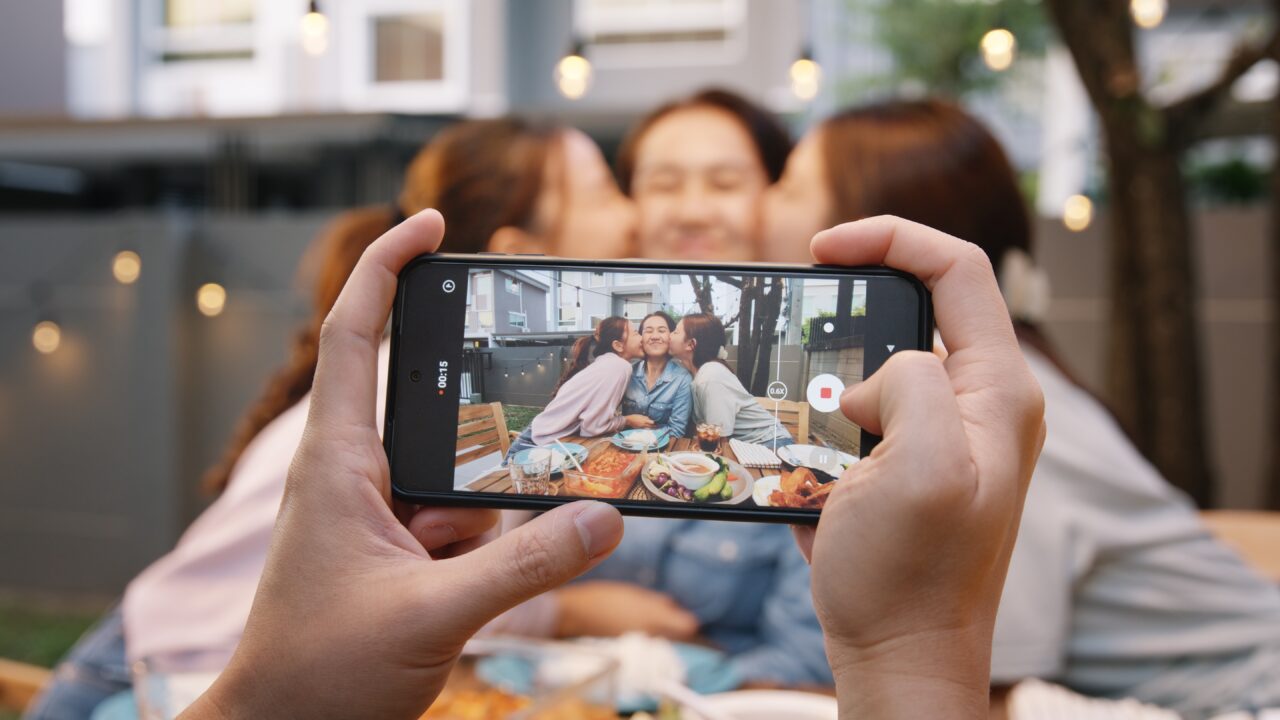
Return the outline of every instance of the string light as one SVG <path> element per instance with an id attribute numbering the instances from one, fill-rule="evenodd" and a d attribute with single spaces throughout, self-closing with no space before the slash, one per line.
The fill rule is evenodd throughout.
<path id="1" fill-rule="evenodd" d="M 1168 7 L 1167 0 L 1130 0 L 1130 13 L 1135 23 L 1143 29 L 1151 29 L 1160 25 L 1165 18 Z"/>
<path id="2" fill-rule="evenodd" d="M 1012 32 L 1004 28 L 996 28 L 987 32 L 981 40 L 980 46 L 984 62 L 989 69 L 998 72 L 1006 70 L 1012 65 L 1016 54 L 1016 39 Z"/>
<path id="3" fill-rule="evenodd" d="M 310 0 L 307 13 L 303 17 L 301 23 L 301 44 L 303 49 L 308 55 L 315 56 L 323 55 L 327 51 L 329 42 L 329 20 L 319 9 L 317 0 Z"/>
<path id="4" fill-rule="evenodd" d="M 119 283 L 126 285 L 132 284 L 140 278 L 141 262 L 140 256 L 136 252 L 129 250 L 125 250 L 116 254 L 112 263 L 112 271 L 115 278 Z"/>
<path id="5" fill-rule="evenodd" d="M 1067 199 L 1064 206 L 1063 223 L 1068 229 L 1074 232 L 1080 232 L 1088 228 L 1092 222 L 1094 211 L 1093 202 L 1085 195 L 1073 195 Z"/>
<path id="6" fill-rule="evenodd" d="M 59 325 L 51 320 L 44 320 L 35 325 L 32 335 L 32 343 L 36 350 L 43 354 L 51 354 L 59 348 L 61 340 L 61 330 Z"/>
<path id="7" fill-rule="evenodd" d="M 816 97 L 821 85 L 821 66 L 813 59 L 810 51 L 805 50 L 799 58 L 792 63 L 789 72 L 791 90 L 796 97 L 802 100 L 809 101 Z"/>
<path id="8" fill-rule="evenodd" d="M 216 317 L 224 311 L 227 295 L 225 288 L 218 283 L 207 283 L 199 287 L 196 295 L 197 307 L 202 314 L 208 317 Z"/>
<path id="9" fill-rule="evenodd" d="M 564 57 L 560 59 L 556 66 L 555 73 L 555 81 L 560 94 L 569 100 L 577 100 L 584 96 L 590 85 L 593 71 L 591 63 L 584 55 L 584 45 L 580 40 L 576 40 Z"/>

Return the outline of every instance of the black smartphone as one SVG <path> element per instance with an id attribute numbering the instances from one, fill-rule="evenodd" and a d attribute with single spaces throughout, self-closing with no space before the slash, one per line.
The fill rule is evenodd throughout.
<path id="1" fill-rule="evenodd" d="M 402 271 L 394 306 L 384 436 L 395 496 L 421 504 L 541 509 L 582 498 L 603 499 L 628 514 L 797 523 L 814 522 L 841 472 L 870 451 L 879 439 L 851 423 L 838 409 L 842 389 L 870 375 L 895 352 L 932 349 L 933 325 L 929 293 L 915 277 L 887 268 L 864 267 L 569 260 L 528 256 L 436 254 L 418 257 Z"/>

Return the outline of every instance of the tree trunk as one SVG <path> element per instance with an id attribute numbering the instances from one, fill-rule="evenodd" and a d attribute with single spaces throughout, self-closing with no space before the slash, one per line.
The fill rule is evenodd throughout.
<path id="1" fill-rule="evenodd" d="M 1175 124 L 1170 113 L 1149 105 L 1141 93 L 1142 82 L 1133 51 L 1133 31 L 1127 3 L 1122 0 L 1049 0 L 1048 7 L 1076 64 L 1081 80 L 1100 118 L 1107 150 L 1111 221 L 1111 325 L 1107 393 L 1115 412 L 1138 446 L 1170 482 L 1188 492 L 1201 507 L 1212 502 L 1212 484 L 1202 398 L 1195 283 L 1192 262 L 1192 235 L 1187 194 L 1178 161 L 1190 134 L 1185 122 Z"/>
<path id="2" fill-rule="evenodd" d="M 1271 338 L 1272 385 L 1271 390 L 1271 410 L 1272 416 L 1268 491 L 1266 499 L 1267 508 L 1280 511 L 1280 442 L 1275 441 L 1280 435 L 1280 154 L 1276 154 L 1270 182 L 1271 206 L 1270 231 L 1271 235 L 1270 252 L 1270 269 L 1272 301 Z M 1273 144 L 1280 149 L 1280 94 L 1272 101 L 1272 122 Z M 1272 3 L 1277 6 L 1276 13 L 1280 17 L 1280 3 Z"/>
<path id="3" fill-rule="evenodd" d="M 1141 138 L 1112 116 L 1103 120 L 1108 149 L 1112 221 L 1110 364 L 1107 390 L 1115 411 L 1137 445 L 1171 483 L 1187 492 L 1202 507 L 1212 504 L 1212 481 L 1203 411 L 1199 330 L 1195 309 L 1196 287 L 1192 259 L 1192 234 L 1185 183 L 1178 164 L 1179 151 L 1166 139 Z"/>

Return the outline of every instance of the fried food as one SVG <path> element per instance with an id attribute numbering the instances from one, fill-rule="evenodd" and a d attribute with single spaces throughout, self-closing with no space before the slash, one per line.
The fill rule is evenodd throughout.
<path id="1" fill-rule="evenodd" d="M 835 486 L 834 482 L 824 484 L 819 482 L 815 474 L 807 468 L 801 467 L 781 476 L 778 490 L 771 492 L 769 500 L 770 506 L 809 509 L 821 509 Z"/>

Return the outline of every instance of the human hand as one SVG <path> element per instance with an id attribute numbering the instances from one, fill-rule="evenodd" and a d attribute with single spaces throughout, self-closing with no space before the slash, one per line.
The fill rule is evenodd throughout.
<path id="1" fill-rule="evenodd" d="M 588 581 L 568 585 L 555 592 L 559 613 L 556 632 L 557 637 L 612 637 L 635 631 L 675 640 L 689 640 L 696 636 L 700 625 L 697 618 L 668 595 L 630 583 L 606 581 Z"/>
<path id="2" fill-rule="evenodd" d="M 388 232 L 366 250 L 323 326 L 307 425 L 290 470 L 268 558 L 243 638 L 226 672 L 183 717 L 417 718 L 439 693 L 466 640 L 496 615 L 581 573 L 607 556 L 622 538 L 621 516 L 607 505 L 587 501 L 561 506 L 485 545 L 486 531 L 498 521 L 497 512 L 446 508 L 392 507 L 388 462 L 375 423 L 377 351 L 396 290 L 397 273 L 413 256 L 436 250 L 445 228 L 438 212 L 424 211 Z"/>
<path id="3" fill-rule="evenodd" d="M 812 589 L 838 688 L 842 716 L 853 717 L 919 717 L 923 708 L 950 708 L 949 716 L 985 716 L 994 620 L 1016 535 L 1023 501 L 1045 435 L 1043 396 L 1022 357 L 990 263 L 979 247 L 899 218 L 879 217 L 839 226 L 816 235 L 811 247 L 817 262 L 845 265 L 885 265 L 912 273 L 931 289 L 937 325 L 950 353 L 944 358 L 925 352 L 898 352 L 868 380 L 845 391 L 840 407 L 853 423 L 884 438 L 874 451 L 847 470 L 827 501 L 817 528 L 796 528 L 800 548 L 813 563 Z"/>
<path id="4" fill-rule="evenodd" d="M 626 425 L 630 428 L 634 428 L 645 429 L 655 427 L 655 422 L 643 414 L 633 414 L 625 416 Z"/>

